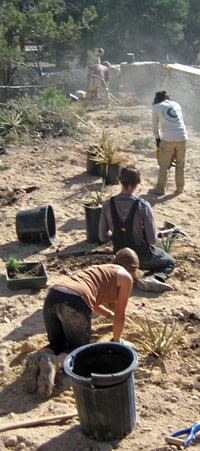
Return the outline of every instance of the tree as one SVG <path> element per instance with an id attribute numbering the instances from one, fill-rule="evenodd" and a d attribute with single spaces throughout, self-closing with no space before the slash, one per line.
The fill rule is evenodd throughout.
<path id="1" fill-rule="evenodd" d="M 74 43 L 81 39 L 81 33 L 85 30 L 89 30 L 93 21 L 97 15 L 94 6 L 79 9 L 79 16 L 76 15 L 76 20 L 69 14 L 70 10 L 69 3 L 67 7 L 64 0 L 38 0 L 34 1 L 28 0 L 3 0 L 0 11 L 1 17 L 1 29 L 0 58 L 2 62 L 2 68 L 5 64 L 5 59 L 10 73 L 13 54 L 16 54 L 17 58 L 23 61 L 27 61 L 27 54 L 24 52 L 26 43 L 32 44 L 36 49 L 36 59 L 38 63 L 38 56 L 43 56 L 44 60 L 47 56 L 47 52 L 51 56 L 51 60 L 55 59 L 57 65 L 59 66 L 63 58 L 63 55 L 67 49 L 72 49 Z M 4 81 L 8 82 L 9 78 Z"/>
<path id="2" fill-rule="evenodd" d="M 96 0 L 93 2 L 97 11 L 98 17 L 94 23 L 94 28 L 88 35 L 87 40 L 96 37 L 96 43 L 103 35 L 103 42 L 106 54 L 108 53 L 111 61 L 119 62 L 124 60 L 127 52 L 135 52 L 137 60 L 144 59 L 144 55 L 148 59 L 157 59 L 161 60 L 165 57 L 166 53 L 179 54 L 179 47 L 184 41 L 184 30 L 187 18 L 189 7 L 189 0 L 142 0 L 133 0 L 118 0 L 117 2 L 113 0 L 107 1 L 100 1 Z"/>
<path id="3" fill-rule="evenodd" d="M 188 64 L 194 64 L 195 62 L 200 65 L 200 38 L 199 34 L 200 26 L 200 4 L 199 0 L 190 0 L 190 5 L 185 30 L 185 45 L 183 51 L 184 49 L 185 58 Z"/>

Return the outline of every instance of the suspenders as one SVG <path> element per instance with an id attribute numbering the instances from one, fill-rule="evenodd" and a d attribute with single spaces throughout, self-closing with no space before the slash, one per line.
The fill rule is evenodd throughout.
<path id="1" fill-rule="evenodd" d="M 133 204 L 125 221 L 123 222 L 120 217 L 116 208 L 115 203 L 114 201 L 115 197 L 110 198 L 111 215 L 113 224 L 113 233 L 112 238 L 114 249 L 115 252 L 124 247 L 129 247 L 133 249 L 134 249 L 134 245 L 132 233 L 133 223 L 134 216 L 139 203 L 139 199 L 136 199 L 133 203 Z"/>

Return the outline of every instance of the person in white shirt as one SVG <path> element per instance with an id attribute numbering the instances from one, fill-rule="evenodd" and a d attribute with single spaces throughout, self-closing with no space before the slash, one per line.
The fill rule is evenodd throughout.
<path id="1" fill-rule="evenodd" d="M 181 108 L 177 102 L 171 100 L 167 92 L 165 91 L 158 91 L 155 95 L 153 103 L 152 118 L 152 128 L 156 141 L 156 143 L 159 148 L 159 159 L 158 157 L 159 169 L 157 183 L 154 189 L 150 190 L 153 194 L 160 195 L 164 195 L 167 178 L 167 172 L 172 159 L 176 161 L 175 172 L 176 194 L 182 193 L 184 189 L 184 171 L 185 161 L 186 145 L 188 137 L 187 131 L 185 126 Z"/>
<path id="2" fill-rule="evenodd" d="M 104 49 L 102 48 L 98 48 L 96 52 L 96 56 L 97 60 L 96 63 L 98 64 L 102 64 L 102 58 L 104 54 Z"/>

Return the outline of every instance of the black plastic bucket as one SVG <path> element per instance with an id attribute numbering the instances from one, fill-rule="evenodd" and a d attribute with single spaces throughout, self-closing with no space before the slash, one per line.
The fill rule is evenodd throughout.
<path id="1" fill-rule="evenodd" d="M 119 163 L 113 163 L 105 164 L 107 163 L 102 163 L 100 166 L 100 173 L 101 177 L 105 180 L 105 185 L 115 185 L 119 184 L 120 165 Z"/>
<path id="2" fill-rule="evenodd" d="M 87 241 L 90 243 L 95 243 L 99 242 L 99 224 L 102 207 L 101 205 L 92 207 L 91 204 L 84 204 L 85 212 L 86 227 L 86 231 Z"/>
<path id="3" fill-rule="evenodd" d="M 135 393 L 133 372 L 138 362 L 137 355 L 130 347 L 118 343 L 110 342 L 108 343 L 99 343 L 86 345 L 78 348 L 70 353 L 66 358 L 64 364 L 64 372 L 71 378 L 81 427 L 86 436 L 92 440 L 109 441 L 121 439 L 132 430 L 136 423 L 136 412 Z"/>
<path id="4" fill-rule="evenodd" d="M 45 243 L 51 244 L 55 241 L 56 231 L 55 218 L 53 209 L 50 204 L 42 207 L 38 207 L 33 209 L 18 212 L 16 216 L 16 232 L 19 240 L 26 243 L 44 242 Z"/>
<path id="5" fill-rule="evenodd" d="M 98 176 L 99 176 L 99 172 L 100 170 L 99 166 L 101 166 L 92 159 L 92 158 L 96 156 L 95 150 L 88 150 L 87 153 L 87 173 L 91 175 Z"/>

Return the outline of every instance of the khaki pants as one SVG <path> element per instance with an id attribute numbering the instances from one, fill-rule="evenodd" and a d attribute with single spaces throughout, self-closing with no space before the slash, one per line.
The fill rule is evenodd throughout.
<path id="1" fill-rule="evenodd" d="M 158 174 L 157 189 L 164 190 L 167 180 L 167 172 L 171 162 L 173 155 L 176 162 L 175 173 L 175 179 L 176 187 L 179 191 L 184 188 L 184 173 L 185 159 L 186 145 L 186 141 L 175 141 L 173 142 L 161 141 L 160 145 L 159 156 L 159 170 Z"/>
<path id="2" fill-rule="evenodd" d="M 84 102 L 84 106 L 87 107 L 90 103 L 92 101 L 93 97 L 99 88 L 102 89 L 103 89 L 105 96 L 105 104 L 107 108 L 109 105 L 110 97 L 109 90 L 107 86 L 107 85 L 103 79 L 99 77 L 94 75 L 89 79 L 87 91 L 86 96 Z"/>

